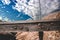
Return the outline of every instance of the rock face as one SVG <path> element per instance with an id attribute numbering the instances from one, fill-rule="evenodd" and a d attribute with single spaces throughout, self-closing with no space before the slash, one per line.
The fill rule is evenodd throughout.
<path id="1" fill-rule="evenodd" d="M 48 15 L 42 18 L 42 20 L 60 20 L 60 11 L 52 13 L 51 13 Z"/>
<path id="2" fill-rule="evenodd" d="M 44 35 L 43 40 L 55 40 L 55 31 L 44 31 Z"/>
<path id="3" fill-rule="evenodd" d="M 43 40 L 60 40 L 60 31 L 44 31 L 44 33 Z M 55 12 L 48 15 L 42 18 L 42 20 L 60 20 L 60 11 L 56 12 Z"/>
<path id="4" fill-rule="evenodd" d="M 16 37 L 17 40 L 39 40 L 39 36 L 38 32 L 17 32 Z"/>
<path id="5" fill-rule="evenodd" d="M 43 40 L 60 40 L 60 32 L 58 31 L 44 31 L 44 35 Z"/>

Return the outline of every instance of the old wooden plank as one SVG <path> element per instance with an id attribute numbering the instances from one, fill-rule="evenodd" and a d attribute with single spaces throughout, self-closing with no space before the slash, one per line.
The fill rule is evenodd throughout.
<path id="1" fill-rule="evenodd" d="M 38 22 L 34 23 L 36 22 L 32 23 L 8 23 L 4 24 L 6 23 L 0 24 L 0 31 L 44 31 L 48 30 L 46 31 L 55 30 L 60 30 L 60 21 L 51 21 L 49 22 Z"/>

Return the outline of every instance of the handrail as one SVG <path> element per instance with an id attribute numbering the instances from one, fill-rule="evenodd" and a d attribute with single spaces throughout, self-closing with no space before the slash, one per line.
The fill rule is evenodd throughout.
<path id="1" fill-rule="evenodd" d="M 51 20 L 53 21 L 46 20 L 46 21 L 41 20 L 43 21 L 38 20 L 40 21 L 22 21 L 10 22 L 0 22 L 0 32 L 10 32 L 14 31 L 12 32 L 23 31 L 49 31 L 53 30 L 51 31 L 56 30 L 60 30 L 60 21 L 56 20 L 58 21 L 54 20 L 55 21 Z"/>
<path id="2" fill-rule="evenodd" d="M 2 22 L 4 21 L 0 22 L 0 24 L 17 24 L 17 23 L 21 24 L 24 23 L 22 24 L 29 23 L 40 23 L 51 22 L 56 22 L 60 21 L 60 20 L 31 20 L 27 21 L 14 21 L 8 22 L 10 21 L 6 22 Z"/>

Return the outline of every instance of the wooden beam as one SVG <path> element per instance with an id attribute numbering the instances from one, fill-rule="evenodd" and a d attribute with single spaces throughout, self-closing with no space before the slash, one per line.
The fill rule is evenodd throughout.
<path id="1" fill-rule="evenodd" d="M 0 32 L 4 31 L 8 32 L 12 32 L 13 30 L 13 32 L 22 31 L 50 31 L 53 30 L 51 31 L 56 30 L 60 30 L 60 21 L 31 21 L 27 22 L 29 21 L 23 21 L 25 22 L 19 21 L 21 22 L 0 22 Z"/>

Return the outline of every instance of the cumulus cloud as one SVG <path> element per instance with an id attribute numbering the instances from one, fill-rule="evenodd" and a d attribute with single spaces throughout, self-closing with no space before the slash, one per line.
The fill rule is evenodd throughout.
<path id="1" fill-rule="evenodd" d="M 8 21 L 9 20 L 6 16 L 2 21 Z"/>
<path id="2" fill-rule="evenodd" d="M 9 5 L 11 3 L 10 0 L 1 0 L 4 5 Z"/>
<path id="3" fill-rule="evenodd" d="M 7 17 L 3 18 L 4 17 L 0 16 L 0 20 L 4 21 L 8 21 L 9 19 Z"/>
<path id="4" fill-rule="evenodd" d="M 34 18 L 35 20 L 34 16 L 35 17 L 38 12 L 39 8 L 38 10 L 39 6 L 39 5 L 38 1 L 34 0 L 30 0 L 28 3 L 27 0 L 16 0 L 17 2 L 18 3 L 14 3 L 17 5 L 11 7 L 19 12 L 21 12 L 23 10 L 24 13 L 25 11 L 25 14 L 29 15 L 29 16 Z M 29 5 L 26 4 L 27 2 L 28 4 Z"/>
<path id="5" fill-rule="evenodd" d="M 57 9 L 58 9 L 59 5 L 59 4 L 58 0 L 41 0 L 41 7 L 42 15 L 48 14 L 53 11 Z"/>
<path id="6" fill-rule="evenodd" d="M 15 3 L 15 5 L 12 5 L 12 9 L 17 10 L 19 12 L 23 11 L 23 12 L 31 17 L 33 17 L 33 19 L 36 19 L 36 14 L 38 14 L 39 8 L 39 0 L 35 1 L 37 0 L 30 0 L 29 2 L 26 0 L 15 0 L 17 1 L 13 3 Z M 8 5 L 12 2 L 10 0 L 1 0 L 4 5 Z"/>
<path id="7" fill-rule="evenodd" d="M 2 20 L 2 17 L 0 17 L 0 20 Z"/>

